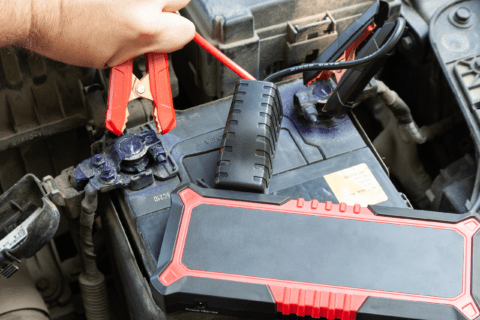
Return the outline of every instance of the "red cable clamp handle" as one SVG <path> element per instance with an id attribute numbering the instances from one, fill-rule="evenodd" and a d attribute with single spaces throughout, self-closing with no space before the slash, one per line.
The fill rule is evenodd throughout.
<path id="1" fill-rule="evenodd" d="M 157 133 L 165 134 L 174 128 L 176 124 L 175 112 L 173 105 L 168 67 L 168 59 L 167 54 L 147 53 L 145 56 L 147 67 L 147 74 L 140 80 L 133 76 L 133 58 L 111 69 L 105 127 L 110 131 L 120 136 L 125 129 L 128 116 L 127 106 L 129 101 L 141 97 L 153 101 L 154 108 L 152 114 L 156 123 Z M 255 78 L 212 45 L 196 32 L 195 34 L 194 41 L 242 78 L 250 80 L 255 80 Z"/>
<path id="2" fill-rule="evenodd" d="M 128 112 L 127 108 L 128 102 L 137 98 L 143 98 L 153 101 L 153 107 L 152 114 L 156 124 L 157 133 L 164 134 L 175 128 L 176 124 L 175 111 L 173 107 L 173 103 L 168 66 L 168 58 L 167 54 L 153 53 L 145 53 L 145 62 L 147 72 L 144 77 L 140 80 L 133 75 L 133 59 L 130 59 L 123 63 L 111 68 L 105 127 L 110 131 L 120 136 L 125 129 L 128 116 Z"/>

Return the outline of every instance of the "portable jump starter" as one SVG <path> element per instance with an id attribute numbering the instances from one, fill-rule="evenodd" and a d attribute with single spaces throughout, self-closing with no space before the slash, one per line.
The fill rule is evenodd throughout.
<path id="1" fill-rule="evenodd" d="M 473 272 L 480 264 L 480 238 L 476 234 L 480 227 L 478 217 L 467 214 L 460 215 L 376 206 L 366 207 L 315 201 L 291 200 L 287 197 L 200 188 L 190 184 L 172 193 L 172 206 L 161 249 L 157 269 L 151 280 L 153 294 L 158 305 L 166 312 L 185 310 L 214 314 L 226 314 L 266 319 L 281 315 L 309 316 L 313 318 L 342 319 L 477 319 L 480 315 L 476 301 L 480 296 L 479 271 Z"/>

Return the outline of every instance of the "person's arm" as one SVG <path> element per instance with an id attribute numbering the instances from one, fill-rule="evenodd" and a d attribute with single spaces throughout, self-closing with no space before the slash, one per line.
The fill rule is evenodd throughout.
<path id="1" fill-rule="evenodd" d="M 169 52 L 177 50 L 193 39 L 195 28 L 190 21 L 173 13 L 188 4 L 189 0 L 33 0 L 0 0 L 2 16 L 0 20 L 0 45 L 19 45 L 56 60 L 76 65 L 100 68 L 116 65 L 132 57 L 148 52 Z"/>
<path id="2" fill-rule="evenodd" d="M 0 0 L 0 47 L 12 45 L 19 45 L 25 41 L 29 33 L 31 17 L 31 5 L 30 0 L 26 1 L 20 0 L 21 1 L 13 0 Z"/>

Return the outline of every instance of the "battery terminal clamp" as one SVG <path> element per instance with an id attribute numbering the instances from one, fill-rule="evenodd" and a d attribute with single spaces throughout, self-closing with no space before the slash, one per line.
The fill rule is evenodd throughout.
<path id="1" fill-rule="evenodd" d="M 169 152 L 164 147 L 154 130 L 149 130 L 134 134 L 127 134 L 115 140 L 113 144 L 106 148 L 102 154 L 97 154 L 79 164 L 74 173 L 75 187 L 79 190 L 83 189 L 89 182 L 95 190 L 104 192 L 119 188 L 129 188 L 133 190 L 139 190 L 153 184 L 155 179 L 162 181 L 170 179 L 178 174 L 178 167 L 175 161 Z"/>

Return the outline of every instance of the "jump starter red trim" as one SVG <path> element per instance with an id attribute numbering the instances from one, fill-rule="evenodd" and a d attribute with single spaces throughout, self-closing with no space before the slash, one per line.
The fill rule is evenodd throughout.
<path id="1" fill-rule="evenodd" d="M 480 311 L 471 295 L 472 267 L 472 239 L 474 235 L 480 228 L 480 223 L 472 217 L 454 224 L 448 223 L 380 216 L 375 215 L 372 211 L 359 205 L 347 206 L 344 202 L 338 205 L 331 202 L 320 203 L 316 200 L 309 202 L 302 199 L 292 200 L 280 206 L 274 205 L 203 197 L 189 188 L 178 193 L 184 205 L 183 212 L 172 261 L 159 277 L 161 284 L 168 286 L 186 276 L 234 281 L 267 285 L 271 291 L 277 306 L 277 311 L 286 315 L 293 314 L 300 316 L 310 315 L 314 318 L 324 317 L 331 319 L 353 320 L 362 305 L 368 297 L 375 297 L 450 305 L 454 307 L 469 319 L 475 319 L 480 315 Z M 453 230 L 461 234 L 464 240 L 463 269 L 463 278 L 462 293 L 454 298 L 447 298 L 382 291 L 297 282 L 196 270 L 189 269 L 181 262 L 189 225 L 192 209 L 201 204 L 206 204 L 249 209 L 282 212 L 297 214 L 382 223 L 448 230 Z"/>

